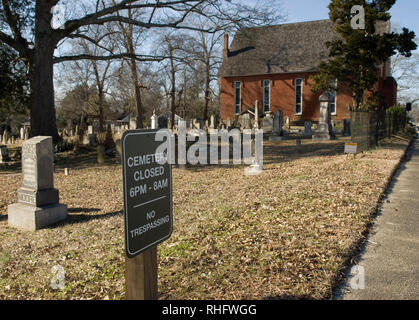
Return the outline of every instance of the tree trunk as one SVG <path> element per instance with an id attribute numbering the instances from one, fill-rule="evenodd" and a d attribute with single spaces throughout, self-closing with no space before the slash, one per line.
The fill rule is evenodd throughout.
<path id="1" fill-rule="evenodd" d="M 139 85 L 136 63 L 135 59 L 131 59 L 130 64 L 132 79 L 134 87 L 136 103 L 137 115 L 136 121 L 137 123 L 137 128 L 143 128 L 143 117 L 144 119 L 143 112 L 143 106 L 141 96 L 141 90 Z"/>
<path id="2" fill-rule="evenodd" d="M 171 51 L 170 60 L 171 58 L 171 94 L 170 92 L 171 98 L 171 128 L 169 129 L 173 129 L 175 117 L 176 105 L 176 71 L 175 69 L 173 56 Z"/>
<path id="3" fill-rule="evenodd" d="M 105 131 L 104 126 L 104 95 L 103 88 L 100 86 L 99 85 L 98 92 L 98 96 L 99 118 L 99 132 L 103 132 Z"/>
<path id="4" fill-rule="evenodd" d="M 205 89 L 205 104 L 204 108 L 203 119 L 204 121 L 208 120 L 208 113 L 210 97 L 210 77 L 209 70 L 206 70 Z"/>
<path id="5" fill-rule="evenodd" d="M 30 63 L 30 82 L 31 86 L 30 109 L 30 121 L 31 125 L 30 136 L 51 136 L 55 144 L 59 138 L 56 123 L 56 116 L 54 96 L 53 69 L 53 56 L 55 44 L 51 36 L 52 29 L 50 24 L 52 17 L 50 9 L 51 5 L 41 1 L 37 1 L 36 5 L 35 30 L 35 45 Z"/>

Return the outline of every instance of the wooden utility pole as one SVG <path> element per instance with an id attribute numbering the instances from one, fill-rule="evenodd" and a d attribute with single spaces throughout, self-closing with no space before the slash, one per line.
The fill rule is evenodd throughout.
<path id="1" fill-rule="evenodd" d="M 125 275 L 126 295 L 127 300 L 158 300 L 157 269 L 157 244 L 144 252 L 133 258 L 126 257 Z"/>

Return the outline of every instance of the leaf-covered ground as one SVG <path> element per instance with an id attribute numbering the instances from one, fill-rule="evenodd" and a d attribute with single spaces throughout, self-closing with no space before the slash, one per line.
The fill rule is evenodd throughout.
<path id="1" fill-rule="evenodd" d="M 171 238 L 158 247 L 159 299 L 234 299 L 301 298 L 327 299 L 342 273 L 349 255 L 363 237 L 391 173 L 397 164 L 408 143 L 407 139 L 399 137 L 385 142 L 377 149 L 354 157 L 343 155 L 343 140 L 328 142 L 313 142 L 305 139 L 300 147 L 293 141 L 265 143 L 265 164 L 263 174 L 256 176 L 245 176 L 243 166 L 212 166 L 173 170 L 174 231 Z M 93 164 L 94 160 L 87 158 L 80 162 L 58 159 L 54 185 L 60 190 L 60 200 L 69 207 L 69 220 L 52 227 L 34 232 L 21 231 L 7 227 L 7 205 L 16 201 L 16 192 L 21 183 L 20 171 L 0 169 L 0 299 L 124 299 L 124 255 L 121 164 L 110 163 L 101 166 Z M 65 271 L 64 289 L 52 289 L 50 284 L 54 277 L 52 266 L 61 265 Z M 70 167 L 70 175 L 65 177 L 63 167 Z"/>

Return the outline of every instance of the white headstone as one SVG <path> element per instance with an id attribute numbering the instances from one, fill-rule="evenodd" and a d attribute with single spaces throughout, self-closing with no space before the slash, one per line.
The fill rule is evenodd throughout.
<path id="1" fill-rule="evenodd" d="M 157 129 L 158 127 L 157 121 L 157 117 L 155 113 L 155 111 L 153 111 L 153 115 L 151 117 L 151 129 Z"/>
<path id="2" fill-rule="evenodd" d="M 215 119 L 214 115 L 211 115 L 210 120 L 210 124 L 209 128 L 211 129 L 214 129 L 215 127 Z"/>
<path id="3" fill-rule="evenodd" d="M 259 111 L 258 102 L 256 99 L 255 106 L 255 114 L 254 129 L 259 129 Z"/>

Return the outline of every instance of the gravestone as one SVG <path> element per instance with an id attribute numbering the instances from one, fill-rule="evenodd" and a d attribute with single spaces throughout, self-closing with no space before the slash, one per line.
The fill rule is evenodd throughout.
<path id="1" fill-rule="evenodd" d="M 285 126 L 289 128 L 290 130 L 290 120 L 289 116 L 286 116 L 285 119 Z"/>
<path id="2" fill-rule="evenodd" d="M 272 113 L 267 113 L 263 119 L 262 124 L 262 128 L 264 133 L 272 133 L 273 129 L 273 118 L 271 114 Z"/>
<path id="3" fill-rule="evenodd" d="M 281 110 L 276 110 L 274 114 L 273 125 L 273 134 L 275 135 L 270 136 L 269 139 L 271 141 L 285 140 L 286 139 L 284 135 L 283 128 L 283 111 Z"/>
<path id="4" fill-rule="evenodd" d="M 8 152 L 7 146 L 0 146 L 0 163 L 4 163 L 10 161 L 9 157 Z"/>
<path id="5" fill-rule="evenodd" d="M 201 128 L 201 122 L 198 120 L 197 119 L 193 119 L 193 125 L 192 129 L 196 129 L 200 130 Z"/>
<path id="6" fill-rule="evenodd" d="M 282 130 L 283 124 L 283 111 L 281 110 L 276 110 L 274 114 L 274 122 L 273 120 L 274 126 L 274 133 L 279 136 L 282 136 L 283 134 L 283 128 Z"/>
<path id="7" fill-rule="evenodd" d="M 84 136 L 83 140 L 83 144 L 88 146 L 93 147 L 97 146 L 97 138 L 96 134 L 92 133 L 94 134 L 88 134 Z"/>
<path id="8" fill-rule="evenodd" d="M 227 117 L 226 124 L 227 129 L 232 126 L 232 121 L 229 117 L 228 119 Z"/>
<path id="9" fill-rule="evenodd" d="M 134 130 L 137 129 L 137 121 L 136 117 L 131 117 L 130 119 L 129 128 L 130 130 Z"/>
<path id="10" fill-rule="evenodd" d="M 312 137 L 313 140 L 331 140 L 335 138 L 331 121 L 331 114 L 330 103 L 333 102 L 333 97 L 329 92 L 325 92 L 319 97 L 320 105 L 319 124 Z"/>
<path id="11" fill-rule="evenodd" d="M 160 116 L 157 121 L 158 123 L 158 129 L 164 129 L 168 128 L 168 118 L 167 118 L 164 116 Z"/>
<path id="12" fill-rule="evenodd" d="M 215 119 L 214 115 L 211 115 L 210 120 L 210 124 L 209 129 L 214 129 L 215 127 Z"/>
<path id="13" fill-rule="evenodd" d="M 249 113 L 246 113 L 241 116 L 240 122 L 242 129 L 249 129 L 251 128 L 250 115 Z"/>
<path id="14" fill-rule="evenodd" d="M 304 126 L 304 135 L 307 136 L 313 135 L 312 134 L 312 129 L 311 131 L 312 123 L 311 121 L 310 121 L 305 121 Z"/>
<path id="15" fill-rule="evenodd" d="M 88 134 L 93 134 L 94 132 L 93 131 L 93 127 L 94 126 L 90 125 L 88 127 Z"/>
<path id="16" fill-rule="evenodd" d="M 20 130 L 20 139 L 23 140 L 25 139 L 25 131 L 23 127 L 21 127 Z"/>
<path id="17" fill-rule="evenodd" d="M 4 130 L 3 137 L 3 141 L 2 141 L 5 146 L 8 142 L 9 138 L 9 134 L 7 130 L 8 129 Z"/>
<path id="18" fill-rule="evenodd" d="M 59 194 L 58 190 L 54 188 L 53 165 L 53 152 L 52 137 L 38 136 L 24 142 L 22 146 L 22 173 L 23 179 L 22 186 L 18 191 L 18 203 L 13 204 L 8 206 L 8 222 L 9 226 L 33 231 L 58 222 L 67 218 L 67 207 L 59 203 Z"/>
<path id="19" fill-rule="evenodd" d="M 343 132 L 343 136 L 348 137 L 346 136 L 351 136 L 350 123 L 350 119 L 344 119 L 344 123 L 343 121 L 344 127 Z"/>
<path id="20" fill-rule="evenodd" d="M 157 129 L 158 126 L 157 121 L 157 117 L 155 113 L 155 111 L 153 111 L 153 113 L 151 117 L 151 129 Z"/>
<path id="21" fill-rule="evenodd" d="M 24 140 L 28 140 L 29 138 L 29 128 L 27 127 L 26 126 L 24 136 Z"/>

